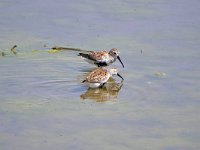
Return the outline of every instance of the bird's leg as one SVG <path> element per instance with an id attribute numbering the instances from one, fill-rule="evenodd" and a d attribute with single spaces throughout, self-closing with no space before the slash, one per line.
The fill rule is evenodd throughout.
<path id="1" fill-rule="evenodd" d="M 104 83 L 102 84 L 101 84 L 99 88 L 104 88 L 102 87 L 106 84 Z"/>

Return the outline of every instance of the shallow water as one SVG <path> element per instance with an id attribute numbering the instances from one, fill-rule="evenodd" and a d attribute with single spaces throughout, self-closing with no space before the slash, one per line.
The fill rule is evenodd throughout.
<path id="1" fill-rule="evenodd" d="M 99 2 L 87 0 L 83 2 L 79 0 L 68 1 L 38 0 L 32 1 L 18 0 L 14 2 L 10 0 L 0 1 L 0 51 L 7 55 L 0 57 L 0 147 L 5 150 L 18 149 L 22 150 L 45 149 L 80 149 L 84 150 L 89 149 L 116 149 L 144 149 L 153 150 L 157 149 L 168 150 L 196 150 L 200 148 L 199 140 L 200 136 L 200 93 L 200 73 L 199 69 L 200 57 L 199 45 L 200 41 L 199 28 L 200 21 L 199 0 L 184 1 L 160 1 L 156 0 L 142 1 L 131 0 L 117 1 L 112 0 Z M 56 45 L 91 50 L 108 50 L 115 47 L 121 51 L 120 55 L 125 67 L 124 69 L 118 61 L 111 66 L 118 68 L 125 80 L 122 85 L 119 78 L 113 77 L 103 89 L 91 90 L 81 83 L 87 73 L 96 68 L 77 57 L 76 51 L 63 51 L 56 53 L 49 53 L 49 48 Z M 17 56 L 11 53 L 10 48 L 16 44 Z"/>

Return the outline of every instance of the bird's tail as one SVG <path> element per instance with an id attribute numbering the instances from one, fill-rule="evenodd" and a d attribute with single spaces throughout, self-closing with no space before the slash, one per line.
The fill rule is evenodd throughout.
<path id="1" fill-rule="evenodd" d="M 83 80 L 82 83 L 86 82 L 86 80 Z"/>
<path id="2" fill-rule="evenodd" d="M 88 54 L 80 53 L 79 52 L 78 56 L 81 56 L 85 58 L 88 58 L 90 56 Z"/>

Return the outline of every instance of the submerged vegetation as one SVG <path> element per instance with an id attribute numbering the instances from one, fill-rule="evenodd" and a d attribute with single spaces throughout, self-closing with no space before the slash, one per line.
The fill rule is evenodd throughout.
<path id="1" fill-rule="evenodd" d="M 17 45 L 15 45 L 10 49 L 11 50 L 7 52 L 6 50 L 6 52 L 2 51 L 0 51 L 0 55 L 3 56 L 10 55 L 11 53 L 15 55 L 17 54 L 17 53 L 16 49 Z"/>
<path id="2" fill-rule="evenodd" d="M 86 52 L 92 52 L 88 50 L 85 50 L 77 48 L 62 47 L 60 46 L 55 46 L 51 48 L 46 52 L 51 53 L 57 53 L 63 51 L 67 51 L 65 50 L 70 51 L 77 51 L 81 52 L 79 51 Z M 17 45 L 15 45 L 9 50 L 11 51 L 1 51 L 0 49 L 0 56 L 4 56 L 13 54 L 16 55 L 17 55 L 17 49 L 16 51 Z M 45 50 L 32 50 L 32 52 L 38 52 L 43 51 Z"/>
<path id="3" fill-rule="evenodd" d="M 53 51 L 60 51 L 65 50 L 74 51 L 78 51 L 81 52 L 79 51 L 86 52 L 92 52 L 92 51 L 80 49 L 78 48 L 73 48 L 65 47 L 55 46 L 50 49 Z"/>

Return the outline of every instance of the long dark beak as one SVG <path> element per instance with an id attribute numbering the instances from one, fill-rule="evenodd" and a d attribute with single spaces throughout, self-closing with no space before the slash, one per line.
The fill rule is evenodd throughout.
<path id="1" fill-rule="evenodd" d="M 123 67 L 124 69 L 124 66 L 119 56 L 117 56 L 118 61 L 119 60 Z"/>
<path id="2" fill-rule="evenodd" d="M 117 76 L 118 76 L 123 80 L 125 79 L 118 73 L 117 72 Z"/>

